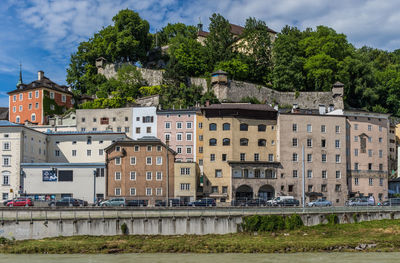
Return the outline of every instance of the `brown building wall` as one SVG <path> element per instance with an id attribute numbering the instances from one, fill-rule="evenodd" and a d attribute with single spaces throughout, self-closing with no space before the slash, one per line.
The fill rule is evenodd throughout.
<path id="1" fill-rule="evenodd" d="M 107 150 L 107 189 L 106 193 L 107 197 L 114 197 L 119 196 L 131 199 L 148 200 L 149 205 L 154 205 L 156 200 L 165 200 L 167 193 L 167 151 L 165 146 L 159 142 L 131 142 L 127 143 L 116 143 Z M 169 198 L 174 197 L 174 152 L 168 151 L 169 169 Z M 146 164 L 146 157 L 152 157 L 152 165 Z M 121 180 L 116 180 L 115 172 L 121 172 Z M 131 157 L 136 157 L 136 165 L 131 165 Z M 136 180 L 131 180 L 131 172 L 136 172 Z M 162 179 L 157 181 L 157 172 L 162 172 Z M 121 157 L 121 165 L 116 164 L 116 157 Z M 157 164 L 157 157 L 162 157 L 162 165 Z M 147 171 L 152 173 L 151 181 L 147 179 Z M 146 193 L 146 188 L 153 189 L 150 195 Z M 131 194 L 130 189 L 135 188 L 136 194 Z M 116 195 L 117 188 L 121 189 L 120 195 Z M 163 189 L 161 193 L 157 193 L 157 188 Z M 139 146 L 139 151 L 135 151 L 135 146 Z M 151 145 L 151 152 L 146 148 Z M 161 152 L 156 148 L 159 146 L 161 147 Z M 119 152 L 116 147 L 121 147 Z"/>

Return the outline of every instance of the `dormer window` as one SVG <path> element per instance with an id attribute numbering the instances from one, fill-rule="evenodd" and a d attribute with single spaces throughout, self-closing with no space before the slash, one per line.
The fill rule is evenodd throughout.
<path id="1" fill-rule="evenodd" d="M 50 99 L 54 99 L 54 92 L 50 92 Z"/>

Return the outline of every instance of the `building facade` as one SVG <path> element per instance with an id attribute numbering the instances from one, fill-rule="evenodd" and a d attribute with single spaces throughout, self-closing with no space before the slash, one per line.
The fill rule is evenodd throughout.
<path id="1" fill-rule="evenodd" d="M 389 125 L 388 114 L 383 114 L 360 111 L 353 111 L 347 110 L 344 113 L 347 118 L 347 136 L 348 154 L 347 161 L 349 196 L 373 196 L 376 203 L 383 200 L 388 197 L 388 179 L 389 141 L 388 137 L 389 131 Z"/>
<path id="2" fill-rule="evenodd" d="M 167 197 L 171 198 L 174 197 L 174 164 L 175 152 L 165 144 L 155 137 L 145 137 L 136 140 L 114 143 L 106 149 L 107 172 L 106 185 L 107 189 L 106 196 L 110 198 L 117 197 L 123 197 L 130 199 L 146 200 L 150 206 L 153 206 L 157 200 L 166 200 Z"/>
<path id="3" fill-rule="evenodd" d="M 48 123 L 48 117 L 54 114 L 61 114 L 69 109 L 73 107 L 74 101 L 72 92 L 65 86 L 58 85 L 46 77 L 44 75 L 43 71 L 38 71 L 38 80 L 34 81 L 29 84 L 18 84 L 17 89 L 8 92 L 9 98 L 9 121 L 16 123 L 22 123 L 29 122 L 34 124 L 43 125 Z"/>
<path id="4" fill-rule="evenodd" d="M 157 137 L 157 120 L 156 107 L 138 107 L 133 110 L 133 119 L 132 117 L 133 125 L 133 129 L 131 134 L 131 138 L 134 139 L 138 139 L 147 136 Z"/>
<path id="5" fill-rule="evenodd" d="M 157 111 L 157 135 L 165 144 L 168 139 L 169 143 L 169 146 L 177 153 L 176 158 L 176 162 L 192 162 L 195 160 L 196 152 L 196 109 L 191 110 L 161 110 Z"/>
<path id="6" fill-rule="evenodd" d="M 175 170 L 174 175 L 174 186 L 175 184 L 174 194 L 175 198 L 178 198 L 185 203 L 197 200 L 197 192 L 199 180 L 199 168 L 196 162 L 175 162 L 174 167 Z"/>

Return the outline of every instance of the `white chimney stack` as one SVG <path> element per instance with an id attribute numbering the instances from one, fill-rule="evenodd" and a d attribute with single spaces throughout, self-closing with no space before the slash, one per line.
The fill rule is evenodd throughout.
<path id="1" fill-rule="evenodd" d="M 39 81 L 43 79 L 44 75 L 44 72 L 42 71 L 38 71 L 38 79 Z"/>

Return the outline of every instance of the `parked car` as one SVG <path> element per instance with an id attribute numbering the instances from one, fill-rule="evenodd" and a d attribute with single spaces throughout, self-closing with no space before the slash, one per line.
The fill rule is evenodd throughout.
<path id="1" fill-rule="evenodd" d="M 277 197 L 276 197 L 273 199 L 267 201 L 267 205 L 270 206 L 276 206 L 278 202 L 280 202 L 287 199 L 294 199 L 294 197 L 292 196 L 279 196 Z"/>
<path id="2" fill-rule="evenodd" d="M 292 198 L 294 199 L 282 199 L 278 201 L 273 205 L 275 206 L 283 207 L 292 206 L 299 206 L 300 202 L 296 199 Z"/>
<path id="3" fill-rule="evenodd" d="M 127 205 L 126 200 L 125 198 L 111 198 L 113 199 L 106 200 L 100 203 L 100 206 L 105 207 L 113 207 L 118 206 L 123 207 Z"/>
<path id="4" fill-rule="evenodd" d="M 31 198 L 16 198 L 16 199 L 9 201 L 6 205 L 6 206 L 11 207 L 25 206 L 26 207 L 31 206 L 35 205 L 34 204 Z"/>
<path id="5" fill-rule="evenodd" d="M 79 199 L 75 199 L 79 202 L 80 206 L 88 206 L 88 202 L 84 200 Z"/>
<path id="6" fill-rule="evenodd" d="M 48 205 L 52 207 L 76 207 L 81 206 L 81 204 L 79 200 L 74 198 L 69 197 L 65 197 L 58 200 L 54 200 L 49 202 Z"/>
<path id="7" fill-rule="evenodd" d="M 147 200 L 129 200 L 126 202 L 126 206 L 141 207 L 146 207 L 148 204 Z"/>
<path id="8" fill-rule="evenodd" d="M 169 202 L 169 206 L 175 207 L 179 206 L 183 206 L 185 205 L 184 202 L 179 199 L 175 198 L 171 199 L 169 199 L 168 202 Z M 161 207 L 165 207 L 166 205 L 166 201 L 164 200 L 156 200 L 155 206 Z"/>
<path id="9" fill-rule="evenodd" d="M 263 199 L 259 198 L 255 199 L 246 199 L 232 200 L 231 203 L 232 206 L 265 206 L 267 205 L 267 201 Z"/>
<path id="10" fill-rule="evenodd" d="M 12 201 L 12 199 L 7 200 L 3 201 L 3 205 L 6 206 L 8 202 Z"/>
<path id="11" fill-rule="evenodd" d="M 201 199 L 191 202 L 188 203 L 188 206 L 192 206 L 194 207 L 196 206 L 203 207 L 210 206 L 208 207 L 216 206 L 216 204 L 215 199 L 209 198 L 204 198 L 202 199 Z"/>
<path id="12" fill-rule="evenodd" d="M 375 203 L 371 201 L 367 198 L 351 198 L 353 199 L 349 199 L 346 203 L 347 206 L 373 206 L 374 204 Z"/>
<path id="13" fill-rule="evenodd" d="M 400 198 L 392 198 L 390 199 L 385 201 L 380 204 L 383 206 L 400 206 Z"/>
<path id="14" fill-rule="evenodd" d="M 324 199 L 319 199 L 315 201 L 313 201 L 308 203 L 307 206 L 312 207 L 323 207 L 332 206 L 332 202 L 328 200 Z"/>

